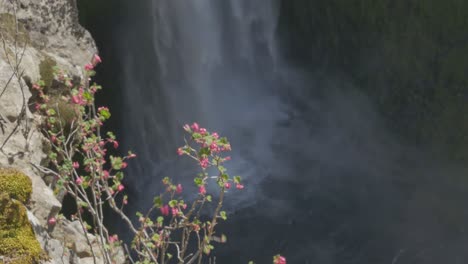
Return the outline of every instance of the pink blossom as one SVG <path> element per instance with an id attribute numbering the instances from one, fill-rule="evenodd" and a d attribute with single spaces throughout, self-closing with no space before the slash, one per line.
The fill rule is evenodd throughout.
<path id="1" fill-rule="evenodd" d="M 125 169 L 128 165 L 126 162 L 122 162 L 121 169 Z"/>
<path id="2" fill-rule="evenodd" d="M 240 190 L 244 189 L 244 185 L 243 185 L 239 183 L 237 185 L 236 183 L 236 188 Z"/>
<path id="3" fill-rule="evenodd" d="M 90 64 L 86 64 L 84 68 L 86 69 L 84 70 L 90 71 L 94 69 L 94 65 Z"/>
<path id="4" fill-rule="evenodd" d="M 125 188 L 123 184 L 119 184 L 117 188 L 118 191 L 120 192 L 124 190 Z"/>
<path id="5" fill-rule="evenodd" d="M 82 105 L 86 104 L 85 103 L 85 102 L 82 97 L 82 95 L 73 95 L 71 98 L 71 102 L 75 104 Z"/>
<path id="6" fill-rule="evenodd" d="M 198 132 L 199 130 L 199 125 L 197 123 L 193 123 L 191 126 L 191 127 L 194 132 Z"/>
<path id="7" fill-rule="evenodd" d="M 118 141 L 115 141 L 114 139 L 113 144 L 113 145 L 116 150 L 119 146 L 119 145 Z"/>
<path id="8" fill-rule="evenodd" d="M 109 237 L 109 243 L 114 243 L 118 241 L 118 236 L 117 235 L 113 235 Z"/>
<path id="9" fill-rule="evenodd" d="M 57 139 L 55 135 L 52 135 L 51 137 L 51 141 L 54 143 L 56 143 Z"/>
<path id="10" fill-rule="evenodd" d="M 214 152 L 217 152 L 219 149 L 216 143 L 217 142 L 212 142 L 210 145 L 210 150 Z"/>
<path id="11" fill-rule="evenodd" d="M 178 208 L 173 208 L 171 209 L 172 213 L 173 216 L 177 216 L 179 212 Z"/>
<path id="12" fill-rule="evenodd" d="M 224 184 L 224 186 L 226 189 L 230 189 L 231 187 L 231 183 L 227 182 Z"/>
<path id="13" fill-rule="evenodd" d="M 55 217 L 51 217 L 50 219 L 49 217 L 48 224 L 51 225 L 55 225 L 57 221 Z"/>
<path id="14" fill-rule="evenodd" d="M 273 263 L 276 264 L 286 264 L 286 258 L 280 255 L 278 255 L 274 257 L 274 259 Z"/>
<path id="15" fill-rule="evenodd" d="M 199 162 L 201 167 L 205 169 L 209 166 L 209 159 L 207 158 L 201 158 Z"/>
<path id="16" fill-rule="evenodd" d="M 199 187 L 199 193 L 203 195 L 207 194 L 206 193 L 206 189 L 204 185 L 203 185 Z"/>
<path id="17" fill-rule="evenodd" d="M 72 165 L 74 169 L 78 169 L 79 167 L 79 163 L 77 162 L 73 162 Z"/>
<path id="18" fill-rule="evenodd" d="M 94 65 L 96 65 L 102 62 L 102 60 L 99 55 L 95 54 L 92 61 Z"/>
<path id="19" fill-rule="evenodd" d="M 224 161 L 228 161 L 232 159 L 230 158 L 232 157 L 228 156 L 224 158 Z"/>
<path id="20" fill-rule="evenodd" d="M 184 210 L 187 208 L 187 204 L 183 204 L 182 207 Z"/>
<path id="21" fill-rule="evenodd" d="M 184 154 L 184 152 L 182 148 L 178 148 L 177 150 L 177 154 L 180 156 Z"/>
<path id="22" fill-rule="evenodd" d="M 103 178 L 107 180 L 109 177 L 110 176 L 108 171 L 107 170 L 103 170 Z"/>
<path id="23" fill-rule="evenodd" d="M 128 158 L 136 158 L 136 154 L 132 153 L 128 155 Z"/>
<path id="24" fill-rule="evenodd" d="M 182 185 L 180 184 L 179 183 L 176 187 L 176 193 L 178 194 L 182 193 L 183 189 Z"/>
<path id="25" fill-rule="evenodd" d="M 83 181 L 82 177 L 78 177 L 75 181 L 75 182 L 77 185 L 81 185 L 83 182 Z"/>
<path id="26" fill-rule="evenodd" d="M 218 139 L 219 137 L 218 133 L 214 132 L 213 131 L 212 136 L 213 138 Z"/>
<path id="27" fill-rule="evenodd" d="M 206 135 L 207 134 L 207 130 L 204 128 L 200 128 L 199 131 L 201 135 Z"/>
<path id="28" fill-rule="evenodd" d="M 190 126 L 187 124 L 186 123 L 183 127 L 184 130 L 188 132 L 190 131 Z"/>
<path id="29" fill-rule="evenodd" d="M 166 216 L 169 215 L 169 209 L 168 205 L 165 205 L 161 207 L 160 210 L 162 214 L 162 215 Z"/>
<path id="30" fill-rule="evenodd" d="M 128 204 L 128 199 L 126 198 L 123 199 L 123 204 L 126 205 Z"/>
<path id="31" fill-rule="evenodd" d="M 101 140 L 99 143 L 99 146 L 102 147 L 105 145 L 105 142 Z"/>

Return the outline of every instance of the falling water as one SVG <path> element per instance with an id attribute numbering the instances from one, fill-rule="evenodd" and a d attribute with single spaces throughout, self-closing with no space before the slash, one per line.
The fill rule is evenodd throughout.
<path id="1" fill-rule="evenodd" d="M 161 176 L 178 177 L 183 172 L 175 159 L 175 150 L 182 141 L 181 128 L 183 124 L 196 121 L 209 129 L 215 130 L 229 137 L 240 154 L 233 165 L 236 172 L 244 175 L 247 179 L 255 176 L 257 182 L 265 173 L 258 174 L 258 167 L 248 164 L 259 157 L 258 152 L 267 157 L 271 151 L 272 131 L 277 121 L 285 116 L 280 109 L 279 99 L 273 95 L 279 87 L 274 83 L 278 80 L 275 72 L 279 57 L 276 45 L 275 34 L 278 13 L 276 1 L 252 1 L 248 0 L 216 1 L 151 1 L 147 7 L 153 25 L 151 35 L 152 50 L 146 57 L 153 55 L 154 64 L 145 63 L 150 76 L 144 76 L 144 83 L 132 67 L 128 69 L 127 86 L 133 88 L 125 90 L 126 116 L 130 127 L 127 131 L 126 142 L 135 147 L 142 159 L 134 169 L 139 178 L 136 189 L 141 190 L 157 185 Z"/>

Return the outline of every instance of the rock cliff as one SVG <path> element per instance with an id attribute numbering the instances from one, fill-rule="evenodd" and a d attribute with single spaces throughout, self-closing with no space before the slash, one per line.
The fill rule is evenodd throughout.
<path id="1" fill-rule="evenodd" d="M 35 167 L 45 160 L 47 156 L 44 152 L 44 138 L 40 130 L 41 116 L 34 114 L 34 106 L 31 99 L 31 84 L 42 79 L 46 82 L 52 78 L 52 66 L 58 66 L 67 71 L 77 79 L 82 78 L 82 67 L 97 51 L 93 40 L 90 35 L 78 22 L 78 11 L 75 0 L 0 0 L 0 168 L 15 168 L 30 177 L 32 184 L 31 200 L 26 204 L 28 218 L 45 253 L 44 263 L 94 263 L 83 232 L 78 223 L 62 220 L 55 226 L 48 226 L 48 219 L 57 215 L 61 208 L 61 204 L 56 198 L 53 192 L 46 184 L 44 180 L 45 175 Z M 7 260 L 7 256 L 0 256 L 0 262 Z"/>

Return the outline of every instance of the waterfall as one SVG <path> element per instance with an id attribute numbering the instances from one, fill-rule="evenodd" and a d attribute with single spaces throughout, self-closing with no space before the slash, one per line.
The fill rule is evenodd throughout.
<path id="1" fill-rule="evenodd" d="M 124 95 L 127 127 L 124 131 L 125 142 L 141 157 L 131 169 L 131 174 L 139 178 L 135 187 L 139 192 L 149 193 L 143 190 L 155 188 L 163 176 L 174 177 L 179 180 L 185 175 L 187 183 L 195 171 L 191 166 L 184 170 L 181 162 L 175 155 L 176 148 L 183 143 L 182 127 L 184 123 L 195 122 L 229 137 L 237 153 L 231 166 L 237 174 L 242 174 L 250 182 L 258 181 L 267 173 L 258 171 L 260 164 L 252 164 L 261 154 L 264 160 L 271 152 L 271 132 L 275 123 L 282 115 L 278 98 L 273 96 L 278 88 L 275 84 L 279 58 L 275 36 L 278 17 L 278 5 L 275 0 L 263 1 L 238 0 L 224 1 L 202 0 L 200 1 L 150 1 L 145 7 L 146 14 L 139 14 L 149 17 L 151 33 L 144 39 L 150 42 L 144 56 L 138 62 L 128 56 L 125 80 L 127 88 Z M 133 45 L 131 41 L 127 40 L 128 45 Z M 137 41 L 142 40 L 141 36 L 137 37 Z M 143 64 L 145 69 L 138 69 Z"/>

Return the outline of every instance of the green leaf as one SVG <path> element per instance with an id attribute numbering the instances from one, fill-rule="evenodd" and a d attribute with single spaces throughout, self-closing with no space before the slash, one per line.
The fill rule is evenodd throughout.
<path id="1" fill-rule="evenodd" d="M 155 198 L 154 196 L 153 202 L 154 206 L 158 208 L 160 208 L 162 205 L 163 204 L 162 199 L 160 196 L 156 196 Z"/>
<path id="2" fill-rule="evenodd" d="M 106 120 L 110 118 L 111 116 L 111 114 L 107 108 L 102 108 L 104 109 L 101 109 L 99 113 L 101 117 L 102 117 Z"/>
<path id="3" fill-rule="evenodd" d="M 203 182 L 202 178 L 196 177 L 198 178 L 194 178 L 194 182 L 199 188 L 203 183 Z"/>
<path id="4" fill-rule="evenodd" d="M 234 181 L 237 185 L 238 184 L 241 182 L 241 177 L 239 176 L 234 176 Z"/>
<path id="5" fill-rule="evenodd" d="M 207 195 L 206 198 L 206 199 L 208 202 L 212 202 L 212 196 L 211 195 Z"/>
<path id="6" fill-rule="evenodd" d="M 223 220 L 227 220 L 227 216 L 225 211 L 221 211 L 220 214 L 220 215 Z"/>
<path id="7" fill-rule="evenodd" d="M 117 180 L 121 181 L 123 179 L 124 175 L 124 173 L 120 171 L 116 173 L 115 176 Z"/>
<path id="8" fill-rule="evenodd" d="M 111 164 L 112 164 L 112 168 L 115 170 L 120 170 L 122 166 L 122 158 L 118 157 L 116 157 L 110 156 Z"/>
<path id="9" fill-rule="evenodd" d="M 176 207 L 178 202 L 176 201 L 178 200 L 173 200 L 169 201 L 169 206 L 172 208 Z"/>
<path id="10" fill-rule="evenodd" d="M 157 223 L 161 225 L 163 223 L 164 219 L 164 217 L 160 216 L 158 216 L 157 219 Z"/>

